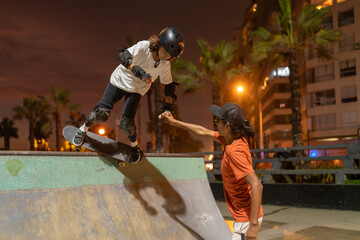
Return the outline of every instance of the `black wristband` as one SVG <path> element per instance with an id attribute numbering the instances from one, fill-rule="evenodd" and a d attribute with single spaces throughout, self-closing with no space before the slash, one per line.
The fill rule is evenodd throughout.
<path id="1" fill-rule="evenodd" d="M 145 81 L 149 78 L 151 78 L 151 75 L 147 73 L 139 66 L 135 65 L 136 66 L 133 66 L 131 70 L 134 74 L 137 77 L 143 81 Z"/>

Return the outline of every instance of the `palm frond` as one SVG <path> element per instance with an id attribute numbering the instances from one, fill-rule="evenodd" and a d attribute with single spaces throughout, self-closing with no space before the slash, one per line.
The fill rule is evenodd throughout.
<path id="1" fill-rule="evenodd" d="M 340 32 L 336 29 L 322 29 L 315 33 L 314 38 L 315 43 L 319 46 L 322 46 L 339 41 L 340 37 Z"/>
<path id="2" fill-rule="evenodd" d="M 252 32 L 252 36 L 258 36 L 263 40 L 268 40 L 271 36 L 272 34 L 266 29 L 262 27 L 257 28 L 255 31 Z"/>
<path id="3" fill-rule="evenodd" d="M 334 60 L 335 58 L 328 49 L 324 46 L 320 46 L 316 48 L 316 52 L 319 59 L 327 61 Z"/>
<path id="4" fill-rule="evenodd" d="M 291 4 L 290 0 L 279 0 L 279 3 L 282 14 L 281 15 L 277 17 L 277 21 L 278 25 L 282 27 L 284 30 L 289 29 L 289 27 L 291 24 Z"/>
<path id="5" fill-rule="evenodd" d="M 329 13 L 331 9 L 329 7 L 325 8 L 317 9 L 316 5 L 310 4 L 306 4 L 302 9 L 299 16 L 298 17 L 298 27 L 302 29 L 305 34 L 310 34 L 316 31 L 321 25 L 324 21 L 324 17 Z"/>

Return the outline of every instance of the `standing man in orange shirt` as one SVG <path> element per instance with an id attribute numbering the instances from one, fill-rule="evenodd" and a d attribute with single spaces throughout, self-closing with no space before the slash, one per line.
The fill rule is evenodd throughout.
<path id="1" fill-rule="evenodd" d="M 223 144 L 224 148 L 221 166 L 221 171 L 223 180 L 225 199 L 228 207 L 234 219 L 234 232 L 232 236 L 232 240 L 251 239 L 257 239 L 258 234 L 263 218 L 263 212 L 261 204 L 263 187 L 256 175 L 253 168 L 249 146 L 245 137 L 250 137 L 254 135 L 254 129 L 249 124 L 240 106 L 234 103 L 226 103 L 222 108 L 216 105 L 211 105 L 210 110 L 217 118 L 215 119 L 218 128 L 218 132 L 210 130 L 198 125 L 187 123 L 174 119 L 170 113 L 166 112 L 160 115 L 159 118 L 163 119 L 171 125 L 190 131 L 198 135 L 209 137 L 215 139 Z"/>

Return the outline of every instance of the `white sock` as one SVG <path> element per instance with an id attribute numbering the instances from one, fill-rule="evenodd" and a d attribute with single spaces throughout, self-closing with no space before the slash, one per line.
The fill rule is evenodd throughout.
<path id="1" fill-rule="evenodd" d="M 138 144 L 138 142 L 136 141 L 134 142 L 130 142 L 130 146 L 133 147 L 137 146 Z"/>
<path id="2" fill-rule="evenodd" d="M 89 128 L 90 127 L 86 127 L 84 123 L 79 129 L 84 132 L 87 132 Z"/>

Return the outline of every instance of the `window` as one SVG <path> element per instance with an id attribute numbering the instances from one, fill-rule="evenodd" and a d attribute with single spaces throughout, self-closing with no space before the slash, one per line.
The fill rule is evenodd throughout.
<path id="1" fill-rule="evenodd" d="M 357 127 L 358 125 L 358 115 L 357 111 L 353 111 L 355 112 L 343 112 L 342 115 L 342 125 L 344 128 L 351 127 Z"/>
<path id="2" fill-rule="evenodd" d="M 337 3 L 339 3 L 347 1 L 348 0 L 337 0 Z"/>
<path id="3" fill-rule="evenodd" d="M 349 60 L 341 61 L 340 64 L 340 77 L 347 77 L 356 75 L 356 61 L 355 59 L 351 59 Z"/>
<path id="4" fill-rule="evenodd" d="M 354 23 L 354 10 L 352 9 L 347 11 L 341 12 L 339 13 L 338 17 L 339 27 L 340 27 L 352 24 Z"/>
<path id="5" fill-rule="evenodd" d="M 311 0 L 311 4 L 318 5 L 321 7 L 325 7 L 331 5 L 333 5 L 333 0 Z"/>
<path id="6" fill-rule="evenodd" d="M 311 130 L 323 130 L 332 129 L 336 129 L 336 114 L 327 114 L 323 115 L 320 115 L 312 117 L 312 125 L 313 129 Z"/>
<path id="7" fill-rule="evenodd" d="M 322 26 L 326 29 L 332 29 L 333 27 L 333 23 L 332 16 L 328 16 L 330 17 L 325 17 L 322 23 Z"/>
<path id="8" fill-rule="evenodd" d="M 316 92 L 314 93 L 313 98 L 313 102 L 312 106 L 321 106 L 332 105 L 336 104 L 335 93 L 335 89 L 329 89 L 331 90 L 327 90 Z"/>
<path id="9" fill-rule="evenodd" d="M 270 73 L 269 78 L 271 80 L 275 78 L 284 77 L 289 77 L 290 73 L 290 71 L 289 67 L 280 67 L 276 69 L 275 69 Z"/>
<path id="10" fill-rule="evenodd" d="M 334 79 L 334 64 L 332 63 L 333 64 L 329 64 L 310 69 L 306 71 L 306 79 L 308 83 L 312 83 L 325 81 Z"/>
<path id="11" fill-rule="evenodd" d="M 341 90 L 341 102 L 343 103 L 356 102 L 357 100 L 357 89 L 356 85 L 353 85 L 351 86 L 342 87 Z"/>
<path id="12" fill-rule="evenodd" d="M 339 43 L 339 49 L 341 52 L 346 51 L 354 50 L 355 46 L 355 33 L 353 33 L 349 35 L 344 35 Z"/>

